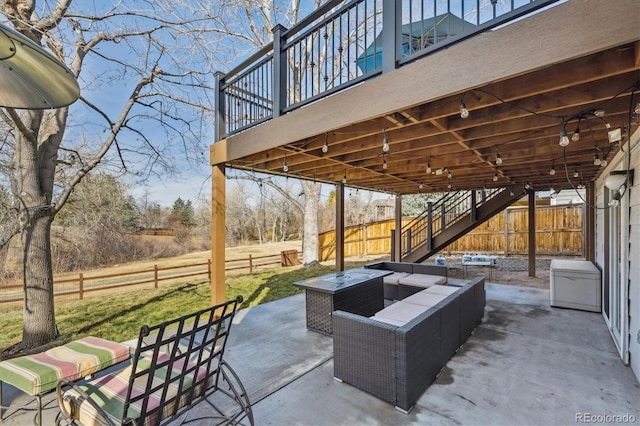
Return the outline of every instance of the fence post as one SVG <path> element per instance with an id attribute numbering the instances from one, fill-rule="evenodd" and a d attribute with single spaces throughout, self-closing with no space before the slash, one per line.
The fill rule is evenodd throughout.
<path id="1" fill-rule="evenodd" d="M 154 264 L 154 288 L 158 289 L 158 268 L 157 264 Z"/>
<path id="2" fill-rule="evenodd" d="M 208 259 L 208 263 L 207 268 L 208 266 L 208 270 L 207 272 L 209 281 L 211 281 L 212 277 L 211 259 Z"/>
<path id="3" fill-rule="evenodd" d="M 252 256 L 253 255 L 249 254 L 249 269 L 250 273 L 253 273 L 253 269 Z"/>
<path id="4" fill-rule="evenodd" d="M 83 300 L 84 285 L 83 273 L 80 273 L 79 276 L 79 299 L 82 300 Z"/>

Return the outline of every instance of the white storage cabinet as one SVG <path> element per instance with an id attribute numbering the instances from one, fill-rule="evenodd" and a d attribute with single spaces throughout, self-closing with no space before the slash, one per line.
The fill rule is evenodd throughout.
<path id="1" fill-rule="evenodd" d="M 597 312 L 601 312 L 601 274 L 599 270 L 592 262 L 584 260 L 573 260 L 555 259 L 551 261 L 550 272 L 550 305 L 556 307 L 560 307 Z"/>

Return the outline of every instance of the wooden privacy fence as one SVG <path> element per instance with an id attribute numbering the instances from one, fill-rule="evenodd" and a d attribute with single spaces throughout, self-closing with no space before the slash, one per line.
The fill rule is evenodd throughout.
<path id="1" fill-rule="evenodd" d="M 176 266 L 164 267 L 154 263 L 153 267 L 111 274 L 92 275 L 82 272 L 72 277 L 54 278 L 54 297 L 77 296 L 81 301 L 87 293 L 148 284 L 153 284 L 153 288 L 158 288 L 160 283 L 165 281 L 182 282 L 186 279 L 199 276 L 211 280 L 211 260 L 208 258 L 207 262 L 193 263 Z M 297 262 L 299 252 L 292 250 L 275 255 L 257 256 L 250 255 L 246 258 L 225 260 L 225 272 L 232 271 L 246 270 L 251 273 L 258 269 L 277 266 L 291 266 Z M 23 285 L 0 285 L 0 312 L 6 312 L 22 308 L 23 294 Z"/>
<path id="2" fill-rule="evenodd" d="M 508 208 L 445 248 L 442 252 L 449 254 L 459 254 L 467 252 L 490 252 L 501 255 L 526 255 L 528 251 L 528 206 L 517 206 Z M 560 255 L 583 255 L 583 230 L 584 204 L 577 205 L 545 206 L 536 206 L 536 253 L 547 256 Z M 345 257 L 372 255 L 388 255 L 391 251 L 391 230 L 395 228 L 395 220 L 388 220 L 349 227 L 345 229 Z M 321 261 L 335 258 L 335 230 L 319 234 L 319 252 Z M 403 219 L 403 225 L 409 222 L 411 218 Z"/>

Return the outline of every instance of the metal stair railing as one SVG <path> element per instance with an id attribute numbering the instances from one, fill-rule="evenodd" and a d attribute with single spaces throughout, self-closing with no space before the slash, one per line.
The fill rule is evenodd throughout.
<path id="1" fill-rule="evenodd" d="M 435 202 L 428 202 L 426 210 L 401 228 L 401 239 L 402 245 L 401 258 L 406 256 L 414 250 L 426 244 L 430 247 L 433 238 L 447 229 L 465 217 L 471 216 L 471 221 L 475 220 L 473 216 L 476 209 L 503 191 L 504 188 L 476 191 L 459 191 L 447 193 Z"/>

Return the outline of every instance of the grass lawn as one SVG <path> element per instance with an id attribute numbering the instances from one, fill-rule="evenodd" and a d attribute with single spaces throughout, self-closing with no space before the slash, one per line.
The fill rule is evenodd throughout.
<path id="1" fill-rule="evenodd" d="M 56 301 L 56 319 L 60 333 L 71 340 L 91 335 L 119 342 L 137 338 L 141 325 L 151 325 L 210 306 L 210 281 L 201 281 L 161 288 L 157 290 L 139 287 L 116 293 L 110 293 L 105 297 L 87 299 L 83 301 Z M 226 275 L 226 298 L 231 299 L 241 294 L 244 298 L 241 308 L 254 306 L 300 293 L 302 290 L 292 285 L 293 282 L 334 272 L 334 265 L 320 265 L 309 269 L 300 267 L 282 268 L 251 274 Z M 22 312 L 0 315 L 0 351 L 20 341 L 22 332 Z M 371 261 L 359 261 L 357 262 L 345 262 L 345 269 L 360 267 Z"/>

